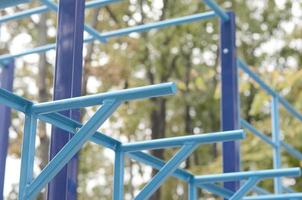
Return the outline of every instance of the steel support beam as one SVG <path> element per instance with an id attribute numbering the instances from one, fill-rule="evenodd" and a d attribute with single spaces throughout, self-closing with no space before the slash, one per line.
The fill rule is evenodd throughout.
<path id="1" fill-rule="evenodd" d="M 225 21 L 221 20 L 220 39 L 221 44 L 220 48 L 221 68 L 221 78 L 222 86 L 221 91 L 222 95 L 221 100 L 221 120 L 222 130 L 225 131 L 239 129 L 239 107 L 238 84 L 238 77 L 236 61 L 235 30 L 236 32 L 235 18 L 235 14 L 232 12 L 228 12 L 229 20 Z M 232 141 L 223 143 L 223 173 L 231 172 L 235 172 L 240 171 L 240 143 L 237 141 Z M 239 182 L 228 182 L 224 184 L 225 188 L 235 191 L 239 188 Z"/>
<path id="2" fill-rule="evenodd" d="M 281 158 L 281 143 L 280 145 L 281 138 L 280 134 L 279 115 L 279 102 L 277 97 L 275 96 L 272 97 L 271 108 L 272 130 L 272 139 L 276 146 L 273 149 L 273 165 L 274 169 L 279 169 L 282 167 Z M 280 177 L 278 177 L 274 179 L 274 192 L 277 194 L 281 194 L 282 192 L 282 182 Z"/>
<path id="3" fill-rule="evenodd" d="M 63 99 L 81 95 L 82 67 L 83 32 L 84 24 L 84 20 L 85 0 L 60 0 L 59 4 L 58 21 L 57 43 L 56 50 L 56 63 L 54 89 L 54 100 Z M 49 200 L 65 199 L 72 200 L 76 200 L 77 176 L 77 167 L 78 157 L 76 154 L 72 159 L 49 184 L 47 196 Z M 51 136 L 50 159 L 54 158 L 54 157 L 68 141 L 71 137 L 71 134 L 62 134 L 64 131 L 53 126 Z M 67 116 L 78 121 L 80 118 L 80 110 L 70 110 L 70 111 L 61 112 L 66 116 Z"/>
<path id="4" fill-rule="evenodd" d="M 11 108 L 8 107 L 4 105 L 0 105 L 0 200 L 3 200 L 4 183 L 5 171 L 7 152 L 8 148 L 9 136 L 9 128 L 11 124 Z M 0 87 L 9 91 L 12 91 L 13 87 L 14 67 L 14 61 L 12 61 L 4 65 L 1 71 L 0 78 Z"/>

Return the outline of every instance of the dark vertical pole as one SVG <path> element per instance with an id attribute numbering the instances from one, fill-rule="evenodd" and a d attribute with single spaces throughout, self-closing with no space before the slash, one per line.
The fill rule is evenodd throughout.
<path id="1" fill-rule="evenodd" d="M 3 195 L 4 184 L 5 170 L 6 160 L 8 147 L 9 137 L 9 128 L 11 124 L 11 110 L 10 108 L 3 105 L 0 105 L 0 200 L 3 200 L 4 196 Z M 1 72 L 0 77 L 0 87 L 9 91 L 12 91 L 13 87 L 14 69 L 14 61 L 10 61 L 10 62 L 4 65 Z"/>
<path id="2" fill-rule="evenodd" d="M 221 43 L 220 51 L 221 63 L 221 78 L 222 84 L 221 111 L 221 125 L 223 131 L 239 129 L 239 107 L 238 84 L 238 76 L 236 62 L 236 57 L 235 34 L 236 30 L 235 19 L 235 14 L 232 12 L 228 12 L 229 17 L 229 21 L 221 21 L 220 39 Z M 223 142 L 223 172 L 234 172 L 240 170 L 240 144 L 238 140 L 233 142 Z M 233 191 L 237 190 L 239 186 L 239 182 L 225 182 L 225 187 Z"/>
<path id="3" fill-rule="evenodd" d="M 58 25 L 57 38 L 56 61 L 54 87 L 54 98 L 55 100 L 78 96 L 81 94 L 82 71 L 82 60 L 83 38 L 84 17 L 85 5 L 85 0 L 59 0 Z M 72 200 L 76 199 L 77 175 L 77 156 L 75 156 L 60 172 L 50 183 L 48 187 L 48 200 Z M 51 136 L 50 159 L 52 159 L 56 154 L 66 143 L 70 139 L 71 135 L 60 129 L 53 127 Z M 77 120 L 80 118 L 80 110 L 73 110 L 71 111 L 64 111 L 63 114 Z"/>

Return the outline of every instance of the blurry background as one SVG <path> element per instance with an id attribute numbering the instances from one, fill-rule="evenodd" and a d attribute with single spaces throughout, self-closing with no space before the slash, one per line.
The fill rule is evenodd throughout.
<path id="1" fill-rule="evenodd" d="M 220 70 L 218 57 L 219 33 L 219 20 L 213 19 L 175 27 L 152 31 L 145 33 L 110 39 L 106 44 L 95 42 L 84 45 L 84 62 L 83 95 L 163 82 L 175 81 L 179 89 L 177 95 L 164 98 L 139 101 L 123 104 L 101 130 L 108 135 L 125 142 L 192 134 L 220 131 Z M 261 76 L 263 80 L 278 91 L 302 113 L 302 2 L 298 0 L 216 0 L 223 8 L 234 10 L 237 16 L 237 37 L 238 55 L 244 58 L 254 71 Z M 208 10 L 199 0 L 129 0 L 99 9 L 86 10 L 86 23 L 103 32 L 120 28 L 197 13 Z M 112 199 L 113 152 L 88 142 L 80 153 L 78 199 L 106 200 Z M 1 24 L 0 54 L 20 52 L 27 49 L 49 43 L 54 43 L 56 39 L 56 27 L 57 19 L 54 11 L 41 15 L 34 15 L 25 19 Z M 48 101 L 52 99 L 55 50 L 42 54 L 34 54 L 17 59 L 14 92 L 35 101 Z M 269 136 L 271 135 L 270 106 L 270 97 L 245 75 L 240 75 L 241 116 Z M 13 111 L 12 126 L 10 132 L 10 142 L 5 185 L 5 195 L 8 200 L 17 198 L 17 191 L 20 163 L 20 152 L 24 118 L 22 114 Z M 241 150 L 242 170 L 272 169 L 272 148 L 248 132 L 247 139 L 242 142 Z M 203 145 L 181 166 L 197 174 L 221 173 L 221 144 L 215 145 Z M 132 199 L 150 178 L 154 172 L 151 168 L 127 159 L 125 170 L 125 200 Z M 281 109 L 281 128 L 284 139 L 301 151 L 302 131 L 302 124 Z M 35 169 L 37 175 L 48 162 L 48 148 L 51 126 L 40 123 L 37 138 L 37 153 Z M 170 177 L 152 199 L 157 200 L 186 199 L 186 184 Z M 41 5 L 36 1 L 30 4 L 24 4 L 0 11 L 1 16 Z M 282 162 L 284 167 L 302 166 L 298 161 L 284 153 Z M 294 189 L 302 189 L 302 178 L 298 179 L 283 179 L 284 184 L 290 186 L 295 184 Z M 167 159 L 176 151 L 172 150 L 151 152 L 160 158 Z M 90 108 L 82 111 L 82 121 L 86 121 L 96 108 Z M 259 184 L 272 192 L 272 179 Z M 210 194 L 202 192 L 202 199 L 217 199 Z M 42 193 L 39 198 L 44 199 Z"/>

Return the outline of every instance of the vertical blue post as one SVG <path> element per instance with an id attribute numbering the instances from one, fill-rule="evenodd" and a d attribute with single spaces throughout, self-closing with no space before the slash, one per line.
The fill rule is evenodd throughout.
<path id="1" fill-rule="evenodd" d="M 220 40 L 221 44 L 220 48 L 221 68 L 221 91 L 222 95 L 221 100 L 221 122 L 222 130 L 225 131 L 239 129 L 239 108 L 238 83 L 238 75 L 236 63 L 236 57 L 235 34 L 236 30 L 235 19 L 235 14 L 232 12 L 228 12 L 229 20 L 221 20 L 220 27 Z M 239 141 L 233 141 L 229 142 L 223 142 L 223 172 L 233 172 L 240 171 L 240 145 Z M 225 188 L 235 191 L 239 188 L 239 182 L 226 182 L 224 184 Z"/>
<path id="2" fill-rule="evenodd" d="M 19 200 L 32 200 L 27 198 L 26 197 L 27 193 L 26 188 L 27 190 L 27 185 L 30 184 L 33 179 L 33 169 L 34 165 L 35 149 L 36 127 L 37 129 L 37 119 L 35 116 L 31 115 L 31 107 L 28 107 L 27 110 L 25 118 L 24 131 L 22 142 L 21 159 L 20 181 L 19 182 Z"/>
<path id="3" fill-rule="evenodd" d="M 198 197 L 197 188 L 192 182 L 191 180 L 188 184 L 188 200 L 195 200 L 199 199 L 196 197 Z"/>
<path id="4" fill-rule="evenodd" d="M 54 100 L 63 99 L 71 97 L 80 96 L 81 92 L 82 70 L 82 60 L 83 38 L 84 18 L 85 0 L 59 0 L 58 22 L 57 41 L 56 58 L 56 62 L 54 86 Z M 72 200 L 76 199 L 77 177 L 77 154 L 60 172 L 50 183 L 48 187 L 48 199 L 51 200 Z M 52 159 L 56 154 L 66 143 L 70 139 L 71 135 L 60 129 L 53 127 L 51 136 L 50 159 Z M 79 121 L 80 115 L 80 110 L 73 110 L 71 111 L 64 111 L 62 114 Z"/>
<path id="5" fill-rule="evenodd" d="M 10 108 L 3 105 L 0 105 L 0 200 L 3 200 L 4 183 L 5 171 L 6 160 L 8 147 L 9 135 L 9 128 L 11 124 L 11 110 Z M 12 91 L 13 87 L 14 67 L 14 62 L 13 60 L 3 66 L 2 65 L 2 70 L 0 76 L 0 87 L 9 91 Z"/>
<path id="6" fill-rule="evenodd" d="M 116 148 L 115 154 L 114 173 L 114 177 L 113 200 L 123 200 L 124 190 L 124 169 L 124 152 L 120 150 L 120 145 Z"/>
<path id="7" fill-rule="evenodd" d="M 274 144 L 275 142 L 275 146 L 273 149 L 273 165 L 274 169 L 280 169 L 282 164 L 281 163 L 281 153 L 280 136 L 279 117 L 279 101 L 277 97 L 275 96 L 272 97 L 271 107 L 272 127 L 272 137 Z M 276 194 L 281 194 L 282 192 L 282 185 L 281 178 L 279 177 L 274 179 L 274 190 Z"/>

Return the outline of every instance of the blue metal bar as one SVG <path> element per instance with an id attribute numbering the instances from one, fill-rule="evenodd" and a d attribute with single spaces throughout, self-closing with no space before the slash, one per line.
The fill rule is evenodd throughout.
<path id="1" fill-rule="evenodd" d="M 100 37 L 106 39 L 108 39 L 114 37 L 125 35 L 127 35 L 134 32 L 144 32 L 148 31 L 152 29 L 157 29 L 171 26 L 183 24 L 201 20 L 206 19 L 212 18 L 216 16 L 214 12 L 206 12 L 204 13 L 196 14 L 163 21 L 151 23 L 150 24 L 140 25 L 133 27 L 126 28 L 118 30 L 108 32 L 97 35 L 99 36 L 93 35 L 96 37 Z M 8 60 L 26 55 L 27 55 L 35 53 L 44 52 L 55 48 L 55 44 L 50 44 L 39 47 L 38 47 L 18 53 L 14 54 L 10 54 L 2 55 L 0 57 L 0 63 L 6 60 Z M 94 40 L 94 38 L 92 37 L 88 37 L 83 41 L 86 42 L 90 42 Z"/>
<path id="2" fill-rule="evenodd" d="M 297 150 L 293 147 L 285 142 L 281 141 L 280 142 L 281 146 L 290 154 L 296 158 L 300 160 L 302 160 L 302 154 L 301 152 Z"/>
<path id="3" fill-rule="evenodd" d="M 258 177 L 251 177 L 253 178 L 249 178 L 247 182 L 230 198 L 228 199 L 231 200 L 239 200 L 243 198 L 246 194 L 247 193 L 258 183 L 259 179 Z"/>
<path id="4" fill-rule="evenodd" d="M 81 95 L 82 71 L 83 55 L 82 57 L 83 43 L 83 33 L 85 4 L 85 0 L 61 0 L 59 4 L 57 38 L 56 61 L 54 83 L 54 100 L 62 99 L 79 96 Z M 73 155 L 73 158 L 68 161 L 70 161 L 66 166 L 62 165 L 62 170 L 58 174 L 50 183 L 48 186 L 47 200 L 54 200 L 61 199 L 76 200 L 78 158 L 78 155 Z M 50 160 L 54 158 L 57 154 L 70 139 L 73 135 L 69 134 L 62 134 L 63 130 L 53 127 L 51 135 L 50 152 Z M 80 120 L 80 110 L 66 110 L 63 114 L 76 120 Z"/>
<path id="5" fill-rule="evenodd" d="M 221 20 L 220 27 L 220 44 L 221 74 L 221 126 L 223 131 L 234 130 L 239 129 L 240 125 L 239 119 L 240 113 L 239 104 L 238 83 L 238 74 L 236 62 L 236 48 L 235 41 L 236 43 L 235 32 L 236 32 L 235 15 L 233 12 L 228 12 L 229 20 L 225 21 Z M 233 172 L 240 171 L 240 145 L 239 141 L 232 141 L 223 143 L 223 172 Z M 228 182 L 224 184 L 225 188 L 236 191 L 240 184 L 239 182 Z"/>
<path id="6" fill-rule="evenodd" d="M 124 165 L 124 152 L 121 150 L 120 145 L 119 145 L 116 150 L 115 153 L 114 173 L 114 179 L 113 196 L 113 200 L 123 200 L 123 193 L 124 187 L 123 189 L 124 179 L 124 170 L 125 166 Z"/>
<path id="7" fill-rule="evenodd" d="M 169 19 L 162 21 L 147 24 L 139 25 L 132 27 L 125 28 L 118 30 L 116 30 L 100 34 L 101 36 L 106 38 L 110 38 L 118 36 L 128 35 L 131 33 L 138 32 L 136 33 L 145 32 L 154 29 L 158 29 L 166 27 L 179 25 L 198 21 L 208 19 L 215 17 L 217 15 L 213 12 L 205 12 L 203 13 L 195 14 L 187 16 L 177 18 L 173 19 Z"/>
<path id="8" fill-rule="evenodd" d="M 11 110 L 8 106 L 0 105 L 0 200 L 3 200 L 4 179 L 5 175 L 5 171 L 7 152 L 8 148 L 9 136 L 9 128 L 11 124 Z M 14 61 L 11 62 L 7 63 L 2 69 L 0 73 L 0 87 L 12 92 L 13 88 L 14 66 Z"/>
<path id="9" fill-rule="evenodd" d="M 229 173 L 217 174 L 207 175 L 195 176 L 194 180 L 194 184 L 200 183 L 219 182 L 224 182 L 247 179 L 250 178 L 254 177 L 258 177 L 262 179 L 287 176 L 293 177 L 302 175 L 301 174 L 301 172 L 300 168 L 286 168 L 284 169 L 263 170 L 256 171 L 238 172 Z"/>
<path id="10" fill-rule="evenodd" d="M 232 131 L 229 131 L 212 133 L 196 135 L 184 136 L 174 137 L 170 138 L 158 139 L 148 141 L 136 142 L 126 144 L 122 144 L 122 150 L 126 152 L 132 151 L 145 150 L 157 149 L 164 148 L 169 148 L 174 147 L 181 146 L 188 143 L 192 143 L 205 144 L 218 142 L 225 141 L 229 141 L 233 140 L 244 139 L 245 135 L 243 131 L 241 130 L 236 130 Z"/>
<path id="11" fill-rule="evenodd" d="M 276 145 L 270 138 L 259 131 L 253 126 L 245 120 L 243 119 L 239 120 L 241 121 L 241 126 L 249 130 L 250 131 L 255 135 L 261 139 L 268 144 L 275 148 L 276 147 L 277 147 Z"/>
<path id="12" fill-rule="evenodd" d="M 273 165 L 274 169 L 279 169 L 282 167 L 281 154 L 281 147 L 280 143 L 281 139 L 280 133 L 279 118 L 279 102 L 277 97 L 273 96 L 271 104 L 271 108 L 272 128 L 272 139 L 276 146 L 277 147 L 273 148 Z M 274 179 L 274 190 L 276 194 L 281 194 L 282 192 L 282 183 L 281 178 L 278 177 Z"/>
<path id="13" fill-rule="evenodd" d="M 215 11 L 215 12 L 223 21 L 227 21 L 231 19 L 230 18 L 228 14 L 213 0 L 202 0 L 214 11 Z"/>
<path id="14" fill-rule="evenodd" d="M 266 195 L 256 196 L 242 198 L 245 200 L 297 200 L 302 199 L 302 193 L 289 193 L 291 194 L 287 194 L 271 195 Z"/>
<path id="15" fill-rule="evenodd" d="M 96 39 L 102 42 L 106 42 L 106 39 L 100 36 L 98 32 L 94 29 L 91 27 L 84 24 L 84 30 L 94 37 Z M 41 0 L 44 4 L 48 6 L 51 10 L 57 12 L 58 10 L 58 5 L 53 2 L 49 0 Z M 83 11 L 84 13 L 84 10 Z"/>
<path id="16" fill-rule="evenodd" d="M 0 88 L 0 103 L 16 110 L 21 112 L 25 113 L 27 108 L 32 105 L 32 102 L 10 92 L 4 89 Z"/>
<path id="17" fill-rule="evenodd" d="M 192 182 L 191 180 L 188 184 L 188 200 L 196 200 L 198 199 L 198 195 L 197 188 Z"/>
<path id="18" fill-rule="evenodd" d="M 25 117 L 24 133 L 23 138 L 22 144 L 21 159 L 21 168 L 19 186 L 19 200 L 31 200 L 28 198 L 26 198 L 27 192 L 27 186 L 32 182 L 33 176 L 33 169 L 35 153 L 35 144 L 36 132 L 37 120 L 35 116 L 28 114 Z"/>
<path id="19" fill-rule="evenodd" d="M 137 99 L 156 97 L 167 95 L 175 94 L 177 90 L 175 83 L 169 82 L 171 83 L 165 83 L 147 86 L 128 89 L 117 91 L 102 93 L 94 95 L 85 96 L 66 99 L 54 101 L 50 102 L 40 103 L 33 105 L 33 112 L 37 113 L 37 114 L 50 112 L 54 112 L 62 110 L 66 110 L 75 108 L 79 108 L 97 105 L 101 105 L 105 99 L 116 99 L 122 101 L 127 101 Z"/>
<path id="20" fill-rule="evenodd" d="M 40 7 L 29 9 L 16 13 L 9 15 L 5 15 L 7 16 L 0 17 L 0 24 L 13 20 L 21 19 L 27 16 L 29 16 L 35 14 L 40 14 L 48 11 L 48 7 L 46 6 L 40 6 Z"/>
<path id="21" fill-rule="evenodd" d="M 152 179 L 141 191 L 135 198 L 135 200 L 145 200 L 149 198 L 160 186 L 168 177 L 170 175 L 175 171 L 178 167 L 190 154 L 197 146 L 197 144 L 187 144 L 189 145 L 185 145 L 170 159 L 160 170 Z"/>
<path id="22" fill-rule="evenodd" d="M 68 142 L 52 160 L 48 164 L 42 171 L 38 177 L 32 182 L 28 188 L 27 196 L 25 197 L 30 198 L 35 197 L 40 190 L 64 167 L 80 149 L 83 145 L 96 131 L 105 121 L 116 109 L 120 104 L 120 102 L 110 101 L 106 101 L 104 105 L 100 108 L 97 111 L 86 124 L 79 129 L 79 130 Z"/>
<path id="23" fill-rule="evenodd" d="M 0 7 L 2 9 L 8 7 L 15 6 L 19 4 L 26 3 L 30 2 L 30 0 L 1 0 Z"/>
<path id="24" fill-rule="evenodd" d="M 291 106 L 289 102 L 282 97 L 269 86 L 255 73 L 254 73 L 242 59 L 238 58 L 237 60 L 237 64 L 239 68 L 249 75 L 253 80 L 257 82 L 260 86 L 262 88 L 269 94 L 272 96 L 274 96 L 278 97 L 279 101 L 284 107 L 288 112 L 301 121 L 302 121 L 302 114 L 299 113 L 296 109 Z"/>
<path id="25" fill-rule="evenodd" d="M 13 20 L 16 20 L 36 14 L 41 14 L 46 12 L 49 11 L 49 7 L 45 5 L 42 6 L 18 12 L 13 14 L 0 17 L 0 24 L 6 22 Z M 121 0 L 93 0 L 95 1 L 90 1 L 85 4 L 85 8 L 88 9 L 99 7 L 102 7 L 112 3 L 119 2 L 121 2 Z"/>

